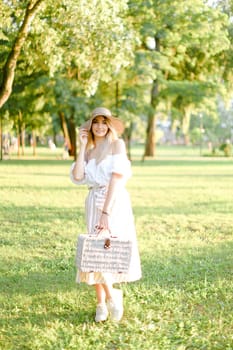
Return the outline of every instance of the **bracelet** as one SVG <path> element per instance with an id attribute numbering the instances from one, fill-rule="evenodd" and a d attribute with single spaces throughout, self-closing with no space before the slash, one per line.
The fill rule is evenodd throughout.
<path id="1" fill-rule="evenodd" d="M 110 215 L 108 212 L 104 211 L 102 211 L 102 214 L 104 214 L 108 216 Z"/>

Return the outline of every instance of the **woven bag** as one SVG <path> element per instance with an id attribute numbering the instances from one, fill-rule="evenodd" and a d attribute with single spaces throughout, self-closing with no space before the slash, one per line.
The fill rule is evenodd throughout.
<path id="1" fill-rule="evenodd" d="M 101 236 L 93 236 L 85 234 L 78 235 L 76 258 L 76 265 L 80 271 L 85 272 L 99 272 L 122 273 L 128 273 L 131 258 L 132 250 L 132 241 L 128 240 L 121 240 L 117 238 L 105 237 Z"/>

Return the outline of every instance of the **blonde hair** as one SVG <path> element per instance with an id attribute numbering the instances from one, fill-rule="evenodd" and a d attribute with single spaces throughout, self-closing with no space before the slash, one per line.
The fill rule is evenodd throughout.
<path id="1" fill-rule="evenodd" d="M 118 139 L 118 136 L 116 131 L 108 118 L 104 116 L 108 129 L 107 133 L 105 137 L 105 141 L 102 143 L 98 158 L 96 158 L 96 161 L 97 165 L 101 161 L 109 154 L 111 154 L 112 150 L 111 146 L 114 141 Z M 92 125 L 91 123 L 91 127 L 88 133 L 88 141 L 86 147 L 86 158 L 88 161 L 88 154 L 95 145 L 94 136 L 92 132 Z"/>

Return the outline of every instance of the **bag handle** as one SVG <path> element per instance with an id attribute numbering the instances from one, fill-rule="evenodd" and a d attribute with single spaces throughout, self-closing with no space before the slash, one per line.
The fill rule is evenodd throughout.
<path id="1" fill-rule="evenodd" d="M 107 231 L 108 232 L 108 236 L 110 237 L 106 237 L 104 243 L 104 249 L 108 250 L 109 249 L 111 248 L 111 238 L 117 238 L 117 236 L 113 236 L 111 235 L 111 231 L 108 229 L 104 230 L 100 230 L 102 231 L 98 233 L 95 233 L 95 237 L 96 236 L 100 236 L 105 234 L 103 233 Z M 94 230 L 94 232 L 96 231 L 96 227 Z"/>
<path id="2" fill-rule="evenodd" d="M 101 232 L 97 232 L 97 228 L 95 228 L 94 231 L 94 235 L 97 236 L 104 236 L 107 231 L 109 238 L 116 238 L 119 236 L 113 236 L 111 233 L 110 229 L 103 229 L 99 231 Z M 90 233 L 89 235 L 91 235 Z"/>

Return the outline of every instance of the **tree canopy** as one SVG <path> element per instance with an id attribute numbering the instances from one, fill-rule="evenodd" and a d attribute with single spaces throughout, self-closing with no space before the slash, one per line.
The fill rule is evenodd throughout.
<path id="1" fill-rule="evenodd" d="M 126 132 L 131 138 L 132 127 L 136 122 L 147 129 L 146 136 L 145 156 L 153 155 L 155 143 L 154 132 L 157 115 L 162 113 L 180 121 L 184 135 L 188 135 L 191 114 L 207 108 L 210 99 L 216 100 L 216 95 L 230 96 L 232 89 L 232 25 L 230 19 L 232 11 L 232 1 L 219 1 L 214 5 L 202 0 L 185 1 L 157 0 L 143 1 L 110 0 L 106 1 L 96 0 L 89 2 L 81 0 L 34 0 L 29 1 L 5 0 L 0 5 L 0 15 L 3 20 L 0 25 L 0 100 L 1 114 L 16 120 L 19 116 L 27 128 L 36 129 L 49 122 L 54 125 L 65 121 L 69 132 L 71 125 L 80 124 L 95 104 L 104 104 L 125 119 L 127 127 Z M 139 122 L 141 117 L 145 124 Z"/>

